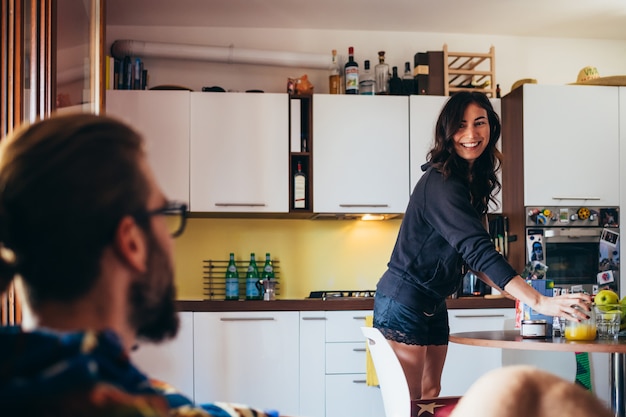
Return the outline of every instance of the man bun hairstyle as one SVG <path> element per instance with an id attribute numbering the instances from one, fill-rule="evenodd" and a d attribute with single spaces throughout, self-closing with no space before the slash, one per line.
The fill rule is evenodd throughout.
<path id="1" fill-rule="evenodd" d="M 14 262 L 0 256 L 0 290 L 5 289 L 16 272 L 22 276 L 32 306 L 46 300 L 69 301 L 76 299 L 90 290 L 100 271 L 100 258 L 105 247 L 111 243 L 117 226 L 122 217 L 145 209 L 148 190 L 145 176 L 137 162 L 143 153 L 141 137 L 127 125 L 110 118 L 87 114 L 76 114 L 53 117 L 19 129 L 0 143 L 0 243 L 14 254 Z"/>

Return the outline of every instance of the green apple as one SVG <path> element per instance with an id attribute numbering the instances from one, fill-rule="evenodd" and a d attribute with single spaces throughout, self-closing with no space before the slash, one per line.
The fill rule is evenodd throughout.
<path id="1" fill-rule="evenodd" d="M 594 300 L 595 304 L 599 306 L 610 304 L 618 304 L 620 300 L 618 294 L 612 290 L 608 289 L 605 289 L 600 291 L 595 295 Z"/>

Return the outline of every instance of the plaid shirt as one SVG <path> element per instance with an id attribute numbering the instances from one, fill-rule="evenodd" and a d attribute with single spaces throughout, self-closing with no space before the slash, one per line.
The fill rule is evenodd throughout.
<path id="1" fill-rule="evenodd" d="M 131 363 L 116 334 L 110 331 L 97 333 L 91 332 L 61 333 L 42 330 L 25 333 L 19 326 L 0 327 L 0 416 L 73 417 L 173 417 L 268 417 L 264 413 L 246 406 L 222 403 L 207 404 L 199 407 L 166 383 L 149 379 Z"/>

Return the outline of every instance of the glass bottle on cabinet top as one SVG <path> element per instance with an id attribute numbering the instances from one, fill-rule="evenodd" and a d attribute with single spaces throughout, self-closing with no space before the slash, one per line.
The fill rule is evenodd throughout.
<path id="1" fill-rule="evenodd" d="M 378 51 L 379 63 L 375 68 L 375 79 L 376 85 L 375 94 L 389 94 L 389 75 L 390 77 L 389 69 L 389 65 L 385 63 L 385 51 Z"/>
<path id="2" fill-rule="evenodd" d="M 402 81 L 399 76 L 398 73 L 398 69 L 395 65 L 392 69 L 392 76 L 390 80 L 389 81 L 389 94 L 394 95 L 402 95 Z"/>
<path id="3" fill-rule="evenodd" d="M 340 68 L 337 59 L 337 52 L 334 48 L 332 51 L 332 61 L 330 70 L 329 81 L 329 94 L 341 94 L 341 83 Z"/>
<path id="4" fill-rule="evenodd" d="M 370 69 L 370 61 L 365 59 L 364 64 L 364 69 L 363 73 L 360 77 L 359 86 L 359 93 L 362 95 L 374 95 L 375 91 L 375 80 L 373 75 Z"/>
<path id="5" fill-rule="evenodd" d="M 359 94 L 359 70 L 357 62 L 355 62 L 354 57 L 354 48 L 349 46 L 349 59 L 345 66 L 344 70 L 345 88 L 345 94 Z"/>
<path id="6" fill-rule="evenodd" d="M 405 62 L 405 66 L 404 73 L 402 79 L 402 91 L 403 95 L 407 95 L 416 94 L 415 89 L 415 81 L 413 76 L 411 72 L 410 62 Z"/>

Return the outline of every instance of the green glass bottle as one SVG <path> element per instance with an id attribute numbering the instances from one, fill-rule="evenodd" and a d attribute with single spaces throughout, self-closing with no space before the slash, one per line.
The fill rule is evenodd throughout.
<path id="1" fill-rule="evenodd" d="M 239 276 L 235 262 L 234 253 L 230 253 L 230 259 L 227 268 L 225 276 L 225 300 L 239 300 Z"/>
<path id="2" fill-rule="evenodd" d="M 247 269 L 246 276 L 246 300 L 257 300 L 261 298 L 261 293 L 256 283 L 259 281 L 259 273 L 256 262 L 254 253 L 251 253 L 250 258 L 250 262 Z"/>
<path id="3" fill-rule="evenodd" d="M 263 268 L 262 277 L 265 280 L 271 280 L 275 278 L 275 276 L 273 264 L 270 255 L 270 253 L 266 253 L 265 263 Z"/>

